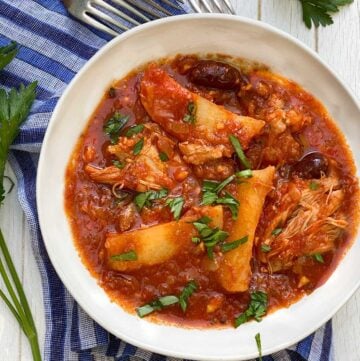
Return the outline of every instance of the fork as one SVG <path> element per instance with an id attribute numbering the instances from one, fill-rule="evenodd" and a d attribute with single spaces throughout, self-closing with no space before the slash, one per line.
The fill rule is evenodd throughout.
<path id="1" fill-rule="evenodd" d="M 103 31 L 113 36 L 117 36 L 122 31 L 127 30 L 133 26 L 140 25 L 140 21 L 145 22 L 168 15 L 173 15 L 166 9 L 153 0 L 143 0 L 142 2 L 138 0 L 110 0 L 115 4 L 121 7 L 123 10 L 111 5 L 103 0 L 62 0 L 65 6 L 70 14 L 83 22 L 88 24 L 93 27 Z M 216 8 L 219 12 L 224 12 L 223 8 L 220 4 L 220 1 L 226 6 L 230 13 L 236 14 L 231 4 L 230 0 L 195 0 L 188 0 L 195 12 L 203 12 L 201 7 L 205 8 L 205 12 L 216 12 Z M 175 0 L 176 4 L 170 0 L 162 0 L 163 3 L 177 10 L 182 10 L 177 3 L 183 3 L 183 0 Z M 125 24 L 117 20 L 113 16 L 119 18 L 126 22 Z M 122 30 L 117 32 L 115 28 Z"/>

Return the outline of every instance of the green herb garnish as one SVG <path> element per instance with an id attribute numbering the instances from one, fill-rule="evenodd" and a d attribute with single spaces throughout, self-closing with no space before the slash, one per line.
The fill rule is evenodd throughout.
<path id="1" fill-rule="evenodd" d="M 311 256 L 316 260 L 316 261 L 320 263 L 324 263 L 324 261 L 323 257 L 320 253 L 316 253 Z"/>
<path id="2" fill-rule="evenodd" d="M 303 16 L 303 20 L 308 28 L 311 29 L 313 23 L 315 27 L 319 27 L 319 25 L 325 26 L 333 24 L 332 16 L 329 14 L 338 12 L 340 9 L 338 7 L 353 3 L 353 0 L 300 0 L 302 6 Z"/>
<path id="3" fill-rule="evenodd" d="M 140 124 L 132 126 L 126 131 L 125 136 L 129 138 L 143 131 L 144 130 L 144 126 L 143 124 Z"/>
<path id="4" fill-rule="evenodd" d="M 135 261 L 138 259 L 135 251 L 132 250 L 121 254 L 111 256 L 110 259 L 113 261 Z"/>
<path id="5" fill-rule="evenodd" d="M 169 159 L 168 155 L 164 152 L 160 152 L 159 155 L 160 160 L 164 162 L 168 161 Z"/>
<path id="6" fill-rule="evenodd" d="M 235 319 L 235 327 L 237 328 L 242 324 L 249 321 L 253 317 L 257 322 L 261 321 L 263 316 L 266 314 L 268 303 L 268 297 L 266 293 L 261 291 L 257 291 L 250 294 L 250 303 L 247 310 Z"/>
<path id="7" fill-rule="evenodd" d="M 259 361 L 262 361 L 262 351 L 261 338 L 260 333 L 257 333 L 255 336 L 256 343 L 259 354 Z"/>
<path id="8" fill-rule="evenodd" d="M 281 232 L 282 234 L 283 229 L 281 228 L 276 228 L 270 233 L 275 236 L 276 236 L 280 234 Z"/>
<path id="9" fill-rule="evenodd" d="M 123 169 L 125 167 L 125 163 L 121 162 L 118 160 L 113 160 L 112 163 L 114 166 L 120 169 Z"/>
<path id="10" fill-rule="evenodd" d="M 197 285 L 194 280 L 192 280 L 187 283 L 187 284 L 183 289 L 179 297 L 179 302 L 180 306 L 184 313 L 186 311 L 188 304 L 188 300 L 191 295 L 198 289 Z"/>
<path id="11" fill-rule="evenodd" d="M 265 253 L 267 253 L 271 251 L 271 246 L 264 244 L 262 245 L 261 246 L 261 251 Z"/>
<path id="12" fill-rule="evenodd" d="M 319 188 L 319 184 L 315 182 L 313 182 L 313 181 L 309 183 L 309 189 L 313 191 L 317 190 Z"/>
<path id="13" fill-rule="evenodd" d="M 133 152 L 134 155 L 138 155 L 141 151 L 143 147 L 144 143 L 144 138 L 142 138 L 134 145 Z"/>
<path id="14" fill-rule="evenodd" d="M 221 246 L 221 251 L 224 253 L 228 252 L 234 249 L 235 249 L 241 245 L 247 242 L 248 240 L 248 236 L 245 236 L 240 239 L 231 242 L 225 243 L 224 242 Z"/>
<path id="15" fill-rule="evenodd" d="M 179 197 L 167 199 L 166 204 L 169 205 L 170 209 L 173 214 L 175 220 L 178 220 L 181 214 L 182 208 L 184 204 L 184 198 L 181 196 L 179 196 Z"/>
<path id="16" fill-rule="evenodd" d="M 4 68 L 7 65 L 14 59 L 18 52 L 18 46 L 16 42 L 12 41 L 11 43 L 6 46 L 0 47 L 0 70 Z"/>
<path id="17" fill-rule="evenodd" d="M 168 295 L 168 296 L 161 297 L 151 302 L 135 309 L 139 317 L 143 317 L 148 315 L 155 311 L 157 311 L 161 310 L 165 307 L 176 304 L 179 302 L 179 298 L 176 296 L 172 295 Z"/>
<path id="18" fill-rule="evenodd" d="M 229 138 L 230 141 L 240 161 L 246 169 L 251 169 L 251 166 L 249 161 L 245 155 L 241 145 L 238 139 L 234 135 L 230 135 Z"/>
<path id="19" fill-rule="evenodd" d="M 203 217 L 192 223 L 199 233 L 200 239 L 203 243 L 207 251 L 207 254 L 210 259 L 214 259 L 214 255 L 213 252 L 214 248 L 217 244 L 221 243 L 228 237 L 229 233 L 222 230 L 217 227 L 213 228 L 209 227 L 208 224 L 211 220 L 211 219 L 207 217 Z"/>
<path id="20" fill-rule="evenodd" d="M 134 199 L 135 204 L 140 211 L 144 206 L 150 207 L 153 201 L 163 198 L 164 198 L 168 195 L 168 191 L 167 189 L 163 189 L 158 191 L 154 191 L 152 190 L 140 193 L 137 194 Z"/>
<path id="21" fill-rule="evenodd" d="M 239 203 L 237 199 L 227 192 L 222 196 L 219 196 L 219 194 L 223 189 L 226 186 L 233 181 L 236 177 L 234 174 L 220 183 L 215 181 L 209 180 L 204 180 L 202 189 L 203 193 L 201 204 L 202 205 L 222 204 L 228 206 L 232 214 L 232 218 L 235 219 L 237 218 L 238 212 Z"/>
<path id="22" fill-rule="evenodd" d="M 245 178 L 249 178 L 253 177 L 253 174 L 251 169 L 247 169 L 240 171 L 236 173 L 237 178 L 238 177 Z"/>
<path id="23" fill-rule="evenodd" d="M 36 95 L 36 91 L 37 81 L 25 86 L 21 84 L 18 90 L 12 88 L 8 93 L 4 89 L 0 89 L 0 207 L 5 196 L 4 183 L 4 172 L 10 146 L 18 134 L 20 125 L 27 117 Z M 0 231 L 0 249 L 1 253 L 0 262 L 0 274 L 3 281 L 3 287 L 7 289 L 7 294 L 0 288 L 0 296 L 19 324 L 29 341 L 34 361 L 41 361 L 41 356 L 36 328 L 30 308 L 22 285 L 1 230 Z M 8 46 L 0 47 L 0 69 L 4 68 L 16 55 L 18 51 L 17 46 L 15 42 L 11 42 Z"/>
<path id="24" fill-rule="evenodd" d="M 183 120 L 184 122 L 192 124 L 195 124 L 196 118 L 196 106 L 194 102 L 189 102 L 188 105 L 187 109 L 187 113 L 184 115 Z"/>
<path id="25" fill-rule="evenodd" d="M 113 116 L 109 119 L 103 127 L 104 132 L 110 137 L 111 144 L 116 144 L 120 135 L 121 131 L 128 121 L 129 120 L 129 116 L 127 115 L 123 115 L 119 112 L 115 112 Z"/>

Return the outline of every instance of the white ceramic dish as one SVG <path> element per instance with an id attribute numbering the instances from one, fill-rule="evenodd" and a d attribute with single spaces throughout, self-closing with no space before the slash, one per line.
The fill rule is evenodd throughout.
<path id="1" fill-rule="evenodd" d="M 154 324 L 125 312 L 116 304 L 111 302 L 103 290 L 81 262 L 73 243 L 71 232 L 64 210 L 64 173 L 72 151 L 82 131 L 105 91 L 113 80 L 121 78 L 134 68 L 153 59 L 178 53 L 218 52 L 260 61 L 287 77 L 296 81 L 322 101 L 345 134 L 356 158 L 357 169 L 360 163 L 360 109 L 350 92 L 333 72 L 321 61 L 317 55 L 292 37 L 265 24 L 244 18 L 224 15 L 186 15 L 152 22 L 129 31 L 113 40 L 98 52 L 84 67 L 70 84 L 56 107 L 46 134 L 40 158 L 37 183 L 37 200 L 41 229 L 51 261 L 63 282 L 74 297 L 88 314 L 113 334 L 139 347 L 159 353 L 188 359 L 211 360 L 244 360 L 258 356 L 254 335 L 261 332 L 264 354 L 272 353 L 295 343 L 311 333 L 328 320 L 348 299 L 358 287 L 360 282 L 360 243 L 358 239 L 327 282 L 312 294 L 289 308 L 280 310 L 268 316 L 260 323 L 253 322 L 242 325 L 239 329 L 209 330 L 185 329 Z"/>

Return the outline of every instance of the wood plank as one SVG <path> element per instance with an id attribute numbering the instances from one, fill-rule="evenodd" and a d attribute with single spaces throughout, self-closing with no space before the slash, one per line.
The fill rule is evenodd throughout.
<path id="1" fill-rule="evenodd" d="M 261 20 L 287 32 L 313 49 L 315 49 L 315 31 L 307 29 L 302 20 L 302 13 L 300 1 L 280 0 L 263 0 L 261 3 Z"/>
<path id="2" fill-rule="evenodd" d="M 20 207 L 17 200 L 16 188 L 15 186 L 11 193 L 6 196 L 4 203 L 0 210 L 0 226 L 3 233 L 16 268 L 20 277 L 21 277 L 23 268 L 23 256 L 24 252 L 22 235 L 21 231 L 23 222 L 23 213 L 19 211 Z M 8 360 L 20 361 L 20 339 L 21 335 L 19 325 L 2 300 L 0 298 L 0 333 L 1 359 Z M 8 165 L 4 173 L 15 180 L 15 176 Z M 1 289 L 6 291 L 1 278 L 0 285 Z"/>
<path id="3" fill-rule="evenodd" d="M 232 3 L 236 12 L 237 15 L 241 15 L 242 16 L 251 18 L 256 19 L 258 18 L 258 1 L 254 0 L 248 1 L 250 0 L 233 0 Z"/>
<path id="4" fill-rule="evenodd" d="M 353 90 L 358 99 L 360 96 L 360 0 L 355 0 L 352 5 L 342 8 L 341 12 L 334 16 L 334 24 L 325 28 L 319 28 L 318 35 L 318 51 L 321 58 L 327 62 Z M 360 330 L 359 318 L 360 316 L 360 289 L 333 318 L 334 338 L 334 356 L 335 361 L 340 361 L 345 359 L 348 361 L 356 361 L 360 360 L 360 350 L 359 346 Z"/>

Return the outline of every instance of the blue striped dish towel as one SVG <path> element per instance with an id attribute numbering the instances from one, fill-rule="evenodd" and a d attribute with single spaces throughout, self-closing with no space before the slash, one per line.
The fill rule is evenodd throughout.
<path id="1" fill-rule="evenodd" d="M 18 180 L 19 199 L 30 227 L 33 249 L 39 268 L 42 280 L 46 325 L 44 352 L 44 361 L 96 361 L 157 360 L 168 361 L 175 360 L 139 349 L 116 338 L 97 324 L 81 309 L 68 292 L 58 277 L 51 264 L 45 249 L 41 235 L 36 211 L 35 184 L 37 163 L 43 137 L 52 112 L 59 98 L 72 78 L 81 68 L 111 37 L 78 22 L 69 16 L 60 0 L 0 0 L 0 46 L 7 44 L 12 39 L 22 46 L 17 57 L 0 75 L 0 85 L 6 89 L 36 80 L 39 82 L 37 97 L 26 123 L 22 125 L 20 133 L 13 146 L 10 156 L 10 162 Z M 332 361 L 332 327 L 330 322 L 313 334 L 291 348 L 263 358 L 266 361 Z M 185 6 L 183 13 L 190 10 Z M 175 13 L 172 8 L 168 8 L 171 12 Z"/>

